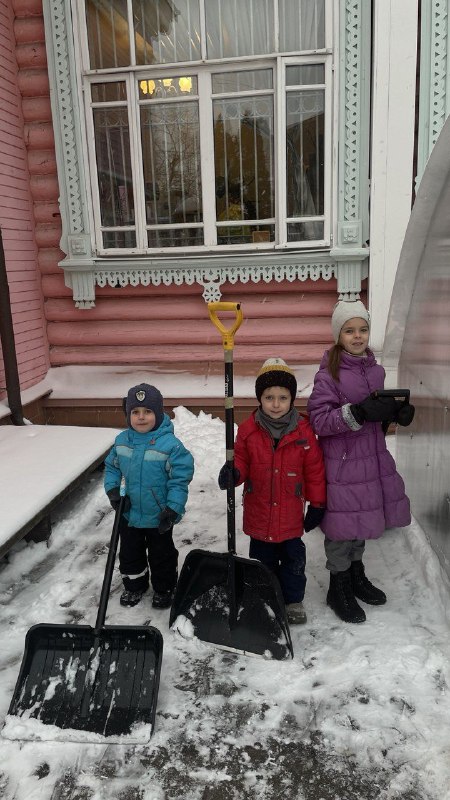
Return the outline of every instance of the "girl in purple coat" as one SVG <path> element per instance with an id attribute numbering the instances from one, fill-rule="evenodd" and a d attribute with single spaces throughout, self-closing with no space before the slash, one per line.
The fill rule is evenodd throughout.
<path id="1" fill-rule="evenodd" d="M 409 414 L 399 414 L 401 402 L 389 397 L 375 399 L 370 393 L 383 388 L 385 373 L 368 347 L 370 320 L 368 312 L 361 301 L 339 301 L 333 312 L 331 324 L 335 344 L 323 357 L 307 407 L 311 424 L 318 437 L 323 451 L 327 478 L 327 509 L 321 524 L 325 537 L 326 566 L 330 571 L 330 584 L 326 602 L 344 622 L 363 623 L 367 617 L 355 598 L 372 605 L 380 605 L 386 603 L 386 595 L 366 578 L 362 559 L 366 540 L 379 538 L 386 529 L 411 524 L 410 509 L 404 485 L 385 443 L 385 431 L 389 423 L 401 419 L 403 424 L 409 424 L 414 413 L 411 405 Z"/>

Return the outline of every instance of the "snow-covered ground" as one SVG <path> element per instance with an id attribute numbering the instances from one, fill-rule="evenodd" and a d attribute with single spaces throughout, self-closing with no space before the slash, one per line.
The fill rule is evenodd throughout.
<path id="1" fill-rule="evenodd" d="M 291 627 L 295 656 L 292 661 L 270 661 L 215 649 L 197 640 L 185 640 L 168 629 L 169 612 L 151 609 L 151 592 L 133 610 L 119 607 L 120 576 L 115 568 L 107 624 L 153 625 L 164 635 L 164 651 L 155 730 L 149 745 L 16 741 L 0 738 L 0 797 L 5 800 L 243 800 L 450 800 L 450 587 L 420 527 L 415 522 L 408 529 L 388 531 L 381 540 L 367 544 L 365 563 L 369 576 L 388 593 L 388 604 L 380 608 L 365 606 L 368 621 L 362 625 L 342 624 L 325 603 L 328 580 L 323 550 L 323 536 L 319 530 L 306 534 L 307 559 L 306 626 Z M 15 685 L 27 630 L 36 623 L 94 624 L 113 517 L 102 487 L 102 474 L 96 473 L 62 508 L 49 544 L 20 544 L 0 566 L 0 724 L 4 721 Z M 224 424 L 202 413 L 197 417 L 180 406 L 175 412 L 175 431 L 194 454 L 196 466 L 187 512 L 175 535 L 181 562 L 192 547 L 226 551 L 226 497 L 217 487 L 217 472 L 224 460 Z M 249 539 L 238 533 L 238 552 L 247 557 Z M 241 508 L 237 501 L 237 525 L 240 532 Z"/>

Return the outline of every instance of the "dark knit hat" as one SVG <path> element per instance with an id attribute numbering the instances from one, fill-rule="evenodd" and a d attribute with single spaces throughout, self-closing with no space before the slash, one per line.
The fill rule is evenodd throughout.
<path id="1" fill-rule="evenodd" d="M 130 415 L 132 410 L 138 407 L 143 407 L 149 409 L 155 413 L 155 425 L 153 430 L 159 427 L 164 418 L 163 397 L 159 390 L 155 387 L 146 383 L 142 383 L 131 388 L 128 392 L 125 402 L 125 411 L 128 425 L 130 426 Z"/>
<path id="2" fill-rule="evenodd" d="M 297 382 L 293 372 L 283 359 L 276 357 L 267 359 L 262 366 L 258 373 L 255 385 L 255 391 L 257 399 L 260 403 L 262 394 L 266 388 L 273 386 L 280 386 L 288 389 L 291 395 L 292 404 L 295 400 L 297 391 Z"/>

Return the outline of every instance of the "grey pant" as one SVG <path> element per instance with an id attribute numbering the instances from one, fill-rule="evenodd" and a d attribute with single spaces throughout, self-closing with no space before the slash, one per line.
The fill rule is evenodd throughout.
<path id="1" fill-rule="evenodd" d="M 345 571 L 349 568 L 352 561 L 362 560 L 365 547 L 365 540 L 333 541 L 325 537 L 324 543 L 326 558 L 327 558 L 326 565 L 327 569 L 333 574 Z"/>

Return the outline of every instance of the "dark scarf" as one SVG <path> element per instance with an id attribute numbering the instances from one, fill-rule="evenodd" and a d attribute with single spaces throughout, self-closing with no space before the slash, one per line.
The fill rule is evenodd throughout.
<path id="1" fill-rule="evenodd" d="M 263 412 L 261 406 L 256 410 L 255 419 L 262 427 L 268 431 L 273 439 L 277 442 L 285 435 L 296 429 L 299 417 L 299 412 L 293 407 L 284 415 L 277 419 L 273 419 Z"/>

